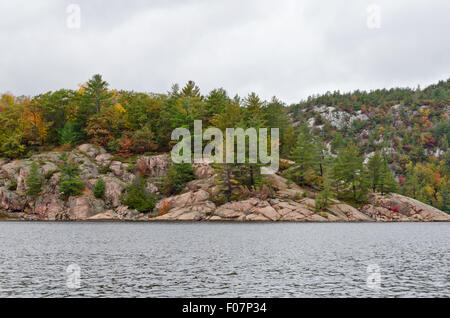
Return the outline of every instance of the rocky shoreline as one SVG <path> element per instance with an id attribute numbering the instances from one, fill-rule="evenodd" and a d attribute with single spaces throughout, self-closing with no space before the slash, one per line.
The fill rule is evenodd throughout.
<path id="1" fill-rule="evenodd" d="M 197 179 L 188 183 L 182 194 L 161 199 L 157 204 L 153 214 L 146 214 L 130 209 L 121 202 L 121 198 L 128 184 L 132 182 L 138 172 L 144 172 L 147 176 L 147 191 L 159 194 L 158 183 L 171 163 L 168 155 L 140 156 L 134 165 L 116 160 L 102 148 L 89 144 L 84 144 L 67 153 L 67 158 L 74 161 L 79 165 L 82 179 L 86 186 L 82 195 L 63 201 L 60 197 L 58 186 L 61 174 L 57 167 L 61 163 L 60 152 L 55 151 L 33 155 L 28 159 L 9 161 L 0 158 L 0 220 L 61 221 L 136 221 L 159 222 L 198 221 L 225 222 L 446 222 L 450 221 L 450 215 L 416 200 L 397 194 L 382 195 L 378 194 L 369 194 L 369 203 L 357 208 L 334 199 L 328 208 L 323 211 L 315 212 L 315 193 L 291 183 L 279 175 L 273 175 L 268 178 L 273 192 L 270 198 L 253 194 L 242 200 L 216 205 L 214 199 L 217 189 L 215 171 L 206 163 L 194 165 Z M 32 161 L 39 162 L 40 170 L 45 179 L 42 192 L 36 199 L 26 195 L 26 181 Z M 95 183 L 100 176 L 106 183 L 104 198 L 99 200 L 93 194 Z"/>

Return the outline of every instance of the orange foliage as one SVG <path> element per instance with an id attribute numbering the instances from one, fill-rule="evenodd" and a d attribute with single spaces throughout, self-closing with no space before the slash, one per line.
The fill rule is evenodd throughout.
<path id="1" fill-rule="evenodd" d="M 131 151 L 132 145 L 132 139 L 128 137 L 124 137 L 122 140 L 122 141 L 119 142 L 120 148 L 118 151 L 118 155 L 125 158 L 132 156 L 132 149 Z"/>
<path id="2" fill-rule="evenodd" d="M 163 202 L 162 200 L 162 206 L 159 211 L 158 216 L 160 216 L 164 215 L 168 213 L 170 209 L 172 204 L 168 201 L 164 200 Z"/>

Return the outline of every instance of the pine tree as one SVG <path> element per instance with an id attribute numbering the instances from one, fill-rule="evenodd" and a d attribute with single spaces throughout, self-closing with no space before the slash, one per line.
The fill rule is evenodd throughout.
<path id="1" fill-rule="evenodd" d="M 393 174 L 390 169 L 386 159 L 385 157 L 382 163 L 380 178 L 378 188 L 382 195 L 386 193 L 394 192 L 398 190 L 398 185 Z"/>
<path id="2" fill-rule="evenodd" d="M 100 113 L 101 108 L 105 106 L 110 106 L 113 104 L 111 99 L 113 95 L 112 93 L 108 92 L 108 88 L 109 84 L 103 80 L 101 74 L 95 74 L 87 83 L 84 94 L 84 101 L 87 103 L 84 105 L 90 107 L 96 114 Z"/>
<path id="3" fill-rule="evenodd" d="M 84 183 L 80 179 L 80 172 L 78 166 L 73 162 L 65 162 L 61 167 L 62 171 L 60 181 L 60 190 L 61 196 L 65 201 L 71 196 L 76 196 L 80 195 L 85 187 Z"/>
<path id="4" fill-rule="evenodd" d="M 73 145 L 79 137 L 79 133 L 77 131 L 76 125 L 75 123 L 71 121 L 67 121 L 66 123 L 59 133 L 59 141 L 60 145 Z"/>
<path id="5" fill-rule="evenodd" d="M 124 203 L 129 207 L 137 210 L 140 212 L 148 212 L 152 210 L 155 206 L 155 195 L 147 191 L 145 179 L 138 175 L 133 181 L 131 185 L 127 189 Z"/>
<path id="6" fill-rule="evenodd" d="M 106 185 L 106 184 L 102 177 L 98 178 L 94 187 L 94 196 L 97 198 L 103 198 L 105 193 Z"/>
<path id="7" fill-rule="evenodd" d="M 340 151 L 333 166 L 332 174 L 336 188 L 336 194 L 345 199 L 350 199 L 356 202 L 365 201 L 368 190 L 368 183 L 367 172 L 363 164 L 363 158 L 360 156 L 358 147 L 354 144 L 350 144 L 344 149 Z"/>
<path id="8" fill-rule="evenodd" d="M 317 197 L 315 201 L 315 206 L 316 212 L 318 212 L 327 208 L 329 204 L 330 196 L 331 198 L 332 193 L 331 189 L 332 181 L 327 171 L 325 170 L 323 175 L 322 178 L 323 182 L 322 189 L 320 193 Z"/>
<path id="9" fill-rule="evenodd" d="M 380 179 L 382 178 L 382 157 L 378 151 L 370 158 L 370 159 L 367 165 L 368 172 L 370 185 L 373 192 L 376 192 L 377 188 L 378 188 L 380 183 Z"/>
<path id="10" fill-rule="evenodd" d="M 312 137 L 308 134 L 303 132 L 298 135 L 295 147 L 292 151 L 290 157 L 298 166 L 293 170 L 291 175 L 295 182 L 300 185 L 306 184 L 306 173 L 311 166 L 315 161 L 315 148 L 311 140 Z"/>
<path id="11" fill-rule="evenodd" d="M 26 181 L 27 189 L 28 187 L 27 194 L 27 195 L 34 196 L 38 196 L 41 191 L 42 185 L 42 181 L 43 179 L 41 174 L 39 171 L 39 167 L 37 163 L 33 162 L 31 166 L 29 175 Z"/>

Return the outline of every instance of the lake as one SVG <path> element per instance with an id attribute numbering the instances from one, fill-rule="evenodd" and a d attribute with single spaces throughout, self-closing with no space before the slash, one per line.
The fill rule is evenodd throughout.
<path id="1" fill-rule="evenodd" d="M 338 223 L 334 224 L 304 223 L 270 223 L 260 224 L 238 223 L 98 223 L 0 222 L 0 297 L 409 297 L 450 297 L 450 223 L 444 223 Z"/>

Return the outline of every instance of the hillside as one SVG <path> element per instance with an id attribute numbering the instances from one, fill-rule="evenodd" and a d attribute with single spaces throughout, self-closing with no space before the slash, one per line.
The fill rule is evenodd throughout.
<path id="1" fill-rule="evenodd" d="M 367 163 L 377 150 L 384 153 L 400 187 L 397 191 L 450 212 L 449 193 L 449 178 L 450 156 L 448 150 L 448 143 L 450 139 L 450 79 L 423 89 L 386 89 L 367 92 L 356 91 L 344 94 L 336 92 L 310 97 L 307 100 L 289 107 L 289 113 L 294 125 L 307 125 L 314 135 L 325 141 L 330 152 L 335 154 L 345 145 L 349 143 L 357 144 Z"/>
<path id="2" fill-rule="evenodd" d="M 186 183 L 180 194 L 169 196 L 163 194 L 164 184 L 172 165 L 168 155 L 140 156 L 130 162 L 122 162 L 98 146 L 87 144 L 83 144 L 70 151 L 64 152 L 53 151 L 32 156 L 26 160 L 2 161 L 0 171 L 0 208 L 4 219 L 39 220 L 118 220 L 151 221 L 261 221 L 310 222 L 355 222 L 438 221 L 450 221 L 450 215 L 425 204 L 397 194 L 384 195 L 374 194 L 369 196 L 369 201 L 357 208 L 333 199 L 326 208 L 318 209 L 315 200 L 320 193 L 299 187 L 278 175 L 271 175 L 267 181 L 268 187 L 259 190 L 247 191 L 241 187 L 241 198 L 225 204 L 218 199 L 223 191 L 218 182 L 218 173 L 207 163 L 194 165 L 192 180 Z M 142 191 L 151 196 L 157 204 L 142 212 L 141 205 L 134 209 L 126 205 L 128 193 L 134 191 L 131 186 L 139 179 L 138 175 L 146 175 Z M 68 162 L 79 171 L 78 180 L 83 184 L 79 194 L 63 198 L 61 194 L 61 186 L 66 178 Z M 30 186 L 26 184 L 30 178 L 33 162 L 39 162 L 39 173 L 43 176 L 42 189 L 38 195 L 29 195 Z M 97 185 L 100 179 L 106 183 L 102 195 L 96 197 Z"/>
<path id="3" fill-rule="evenodd" d="M 94 144 L 107 153 L 106 157 L 114 159 L 112 164 L 94 168 L 108 179 L 108 172 L 123 169 L 131 188 L 115 186 L 115 191 L 121 193 L 113 200 L 147 213 L 153 210 L 158 199 L 142 187 L 148 180 L 148 169 L 135 169 L 139 158 L 168 153 L 174 144 L 170 137 L 174 129 L 182 127 L 193 133 L 194 120 L 201 120 L 204 128 L 215 127 L 223 131 L 231 127 L 253 128 L 274 127 L 280 130 L 279 152 L 282 158 L 279 174 L 291 188 L 295 186 L 304 190 L 299 195 L 314 199 L 315 212 L 327 211 L 335 201 L 344 202 L 359 209 L 373 201 L 374 196 L 385 195 L 410 197 L 448 213 L 450 212 L 450 152 L 448 148 L 450 121 L 450 79 L 423 89 L 400 88 L 368 92 L 334 93 L 311 97 L 297 104 L 288 106 L 275 97 L 266 102 L 253 92 L 244 97 L 230 97 L 222 87 L 203 95 L 197 85 L 191 81 L 181 88 L 175 84 L 168 93 L 146 93 L 113 90 L 100 75 L 95 75 L 76 90 L 63 89 L 30 97 L 4 93 L 0 98 L 0 159 L 3 176 L 2 200 L 15 202 L 4 198 L 27 192 L 30 197 L 42 199 L 54 170 L 63 174 L 63 180 L 51 183 L 54 198 L 72 205 L 81 200 L 86 186 L 101 197 L 108 180 L 88 185 L 89 179 L 79 180 L 84 165 L 76 162 L 80 145 Z M 270 179 L 259 173 L 261 164 L 249 163 L 247 152 L 244 165 L 215 164 L 211 167 L 216 173 L 214 184 L 218 189 L 214 196 L 216 207 L 256 196 L 274 197 L 275 188 Z M 178 195 L 184 191 L 184 185 L 193 179 L 193 170 L 189 165 L 174 165 L 168 172 L 167 177 L 160 176 L 159 192 L 166 197 Z M 17 162 L 25 162 L 30 172 L 30 179 L 10 171 Z M 71 160 L 46 157 L 63 155 L 74 156 Z M 137 176 L 137 181 L 131 184 L 132 175 Z"/>

